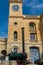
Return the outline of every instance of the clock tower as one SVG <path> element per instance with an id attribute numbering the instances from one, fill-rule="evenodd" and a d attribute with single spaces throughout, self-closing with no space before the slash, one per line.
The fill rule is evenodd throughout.
<path id="1" fill-rule="evenodd" d="M 22 16 L 22 0 L 9 0 L 9 16 Z"/>
<path id="2" fill-rule="evenodd" d="M 22 39 L 21 34 L 21 29 L 20 24 L 21 26 L 20 22 L 22 22 L 21 18 L 22 20 L 22 0 L 9 0 L 9 16 L 8 29 L 8 35 L 7 48 L 7 52 L 10 53 L 12 51 L 13 47 L 17 47 L 18 49 L 18 45 L 20 48 L 19 43 L 22 42 L 20 40 Z M 21 51 L 20 49 L 18 50 Z M 21 46 L 22 46 L 22 45 L 21 44 Z M 21 47 L 21 49 L 22 49 L 22 48 Z"/>

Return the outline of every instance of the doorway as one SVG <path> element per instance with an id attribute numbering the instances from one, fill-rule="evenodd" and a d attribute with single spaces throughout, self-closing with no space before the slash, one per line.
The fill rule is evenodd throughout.
<path id="1" fill-rule="evenodd" d="M 39 48 L 37 47 L 30 47 L 30 59 L 32 63 L 33 63 L 40 58 Z"/>

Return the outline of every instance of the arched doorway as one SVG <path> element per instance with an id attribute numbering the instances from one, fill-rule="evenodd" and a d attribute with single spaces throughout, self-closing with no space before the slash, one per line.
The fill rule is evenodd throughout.
<path id="1" fill-rule="evenodd" d="M 30 59 L 32 63 L 33 63 L 40 58 L 39 48 L 37 47 L 30 47 Z"/>

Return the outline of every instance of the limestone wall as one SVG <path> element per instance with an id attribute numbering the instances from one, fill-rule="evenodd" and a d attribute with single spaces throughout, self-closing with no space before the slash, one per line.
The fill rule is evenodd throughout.
<path id="1" fill-rule="evenodd" d="M 0 53 L 2 50 L 6 50 L 7 44 L 7 39 L 5 38 L 0 38 Z"/>

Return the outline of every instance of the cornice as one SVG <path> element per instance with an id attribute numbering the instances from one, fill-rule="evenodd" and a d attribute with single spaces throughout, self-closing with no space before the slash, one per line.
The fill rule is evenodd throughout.
<path id="1" fill-rule="evenodd" d="M 23 19 L 40 19 L 40 16 L 23 16 Z"/>
<path id="2" fill-rule="evenodd" d="M 22 3 L 22 0 L 18 1 L 19 0 L 9 0 L 9 4 L 10 2 L 13 3 Z"/>
<path id="3" fill-rule="evenodd" d="M 7 18 L 17 18 L 28 19 L 40 19 L 40 16 L 10 16 Z"/>
<path id="4" fill-rule="evenodd" d="M 0 42 L 7 42 L 7 38 L 0 38 Z"/>
<path id="5" fill-rule="evenodd" d="M 22 18 L 22 16 L 8 16 L 8 18 Z"/>

